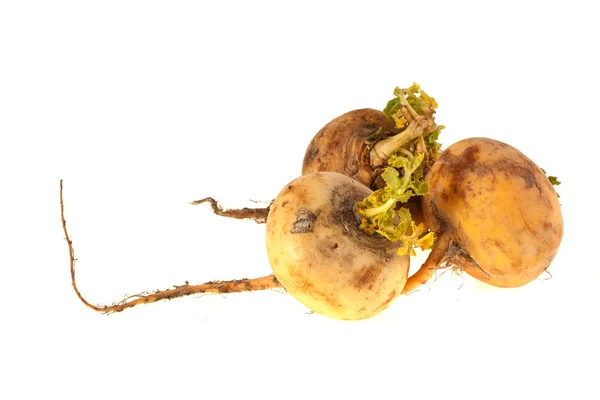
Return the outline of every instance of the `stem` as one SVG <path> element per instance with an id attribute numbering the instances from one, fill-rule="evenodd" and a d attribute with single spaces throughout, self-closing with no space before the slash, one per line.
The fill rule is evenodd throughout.
<path id="1" fill-rule="evenodd" d="M 411 162 L 413 162 L 415 158 L 412 152 L 402 147 L 401 147 L 396 150 L 406 156 Z"/>
<path id="2" fill-rule="evenodd" d="M 224 281 L 212 281 L 196 285 L 191 285 L 187 282 L 183 285 L 179 286 L 175 286 L 171 289 L 162 290 L 151 293 L 146 292 L 130 296 L 117 303 L 101 306 L 92 304 L 83 297 L 77 286 L 75 276 L 75 260 L 73 244 L 68 233 L 64 211 L 63 192 L 63 182 L 61 179 L 60 184 L 60 196 L 61 218 L 62 225 L 69 251 L 71 282 L 73 288 L 78 298 L 88 307 L 99 312 L 106 313 L 119 312 L 140 304 L 148 304 L 162 300 L 166 300 L 201 293 L 227 293 L 263 290 L 282 287 L 273 274 L 262 277 L 250 279 L 244 279 Z"/>
<path id="3" fill-rule="evenodd" d="M 420 117 L 414 120 L 408 124 L 407 128 L 403 131 L 394 136 L 381 140 L 374 145 L 371 151 L 371 160 L 383 159 L 386 160 L 397 150 L 405 144 L 414 139 L 424 135 L 426 131 L 427 134 L 434 131 L 437 128 L 430 117 Z"/>
<path id="4" fill-rule="evenodd" d="M 397 200 L 396 199 L 392 197 L 387 202 L 380 206 L 376 208 L 372 208 L 364 210 L 364 215 L 366 218 L 370 218 L 376 215 L 381 214 L 387 212 L 390 208 L 394 206 Z"/>
<path id="5" fill-rule="evenodd" d="M 412 168 L 410 170 L 407 168 L 405 168 L 402 182 L 402 194 L 406 191 L 409 185 L 411 178 L 412 175 L 415 170 L 416 169 Z"/>
<path id="6" fill-rule="evenodd" d="M 443 231 L 439 236 L 427 259 L 416 273 L 409 277 L 402 291 L 402 294 L 408 294 L 414 291 L 415 289 L 424 284 L 434 275 L 436 270 L 440 268 L 441 263 L 447 254 L 452 237 L 449 233 Z"/>
<path id="7" fill-rule="evenodd" d="M 398 97 L 400 102 L 404 106 L 404 110 L 408 111 L 408 113 L 412 119 L 416 119 L 420 116 L 409 103 L 405 96 L 406 94 L 405 90 L 400 90 L 402 91 L 402 95 Z M 406 116 L 407 113 L 405 111 L 404 115 Z"/>

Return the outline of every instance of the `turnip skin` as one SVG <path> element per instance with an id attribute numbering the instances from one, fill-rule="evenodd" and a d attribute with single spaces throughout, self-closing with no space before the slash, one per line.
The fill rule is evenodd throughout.
<path id="1" fill-rule="evenodd" d="M 285 289 L 297 299 L 312 310 L 331 318 L 353 320 L 369 318 L 384 310 L 394 299 L 400 295 L 406 281 L 409 267 L 409 256 L 397 256 L 398 244 L 378 236 L 367 235 L 359 229 L 354 212 L 354 204 L 370 194 L 371 190 L 345 175 L 333 172 L 319 172 L 302 176 L 294 180 L 283 189 L 272 204 L 266 225 L 266 241 L 268 257 L 275 276 Z"/>
<path id="2" fill-rule="evenodd" d="M 367 145 L 367 139 L 377 133 L 380 129 L 384 134 L 397 133 L 392 122 L 388 120 L 383 112 L 373 109 L 368 108 L 350 111 L 334 119 L 325 125 L 313 138 L 307 148 L 303 162 L 302 175 L 324 171 L 338 172 L 353 178 L 369 188 L 373 188 L 375 178 L 379 175 L 377 170 L 372 166 Z"/>
<path id="3" fill-rule="evenodd" d="M 548 267 L 557 253 L 563 234 L 563 221 L 558 197 L 552 185 L 542 169 L 517 149 L 505 143 L 487 138 L 471 138 L 456 143 L 446 149 L 430 170 L 426 178 L 431 190 L 422 200 L 424 216 L 427 224 L 431 230 L 451 236 L 453 240 L 467 255 L 466 262 L 458 267 L 474 277 L 493 286 L 510 288 L 524 285 L 538 278 Z"/>

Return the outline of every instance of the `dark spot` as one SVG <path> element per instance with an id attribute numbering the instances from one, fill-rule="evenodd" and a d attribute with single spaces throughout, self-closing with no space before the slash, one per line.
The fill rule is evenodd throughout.
<path id="1" fill-rule="evenodd" d="M 291 231 L 291 233 L 305 233 L 312 232 L 314 224 L 320 211 L 319 209 L 316 214 L 311 211 L 306 209 L 300 209 L 296 214 L 296 220 L 293 224 Z"/>
<path id="2" fill-rule="evenodd" d="M 337 249 L 339 247 L 338 244 L 339 243 L 334 243 L 332 247 L 333 249 Z"/>
<path id="3" fill-rule="evenodd" d="M 305 163 L 310 162 L 316 157 L 319 152 L 319 148 L 317 146 L 316 147 L 312 141 L 311 143 L 305 157 Z"/>
<path id="4" fill-rule="evenodd" d="M 378 278 L 382 272 L 383 268 L 379 263 L 374 265 L 368 266 L 363 268 L 354 274 L 352 281 L 353 285 L 360 289 L 367 287 L 372 287 L 372 286 Z"/>
<path id="5" fill-rule="evenodd" d="M 286 206 L 289 202 L 290 201 L 285 200 L 281 205 L 282 208 Z"/>
<path id="6" fill-rule="evenodd" d="M 292 185 L 288 185 L 288 190 L 291 190 L 292 189 Z"/>
<path id="7" fill-rule="evenodd" d="M 449 198 L 449 196 L 447 192 L 445 191 L 441 191 L 440 196 L 443 202 L 448 202 Z"/>
<path id="8" fill-rule="evenodd" d="M 526 186 L 528 189 L 534 186 L 538 186 L 537 181 L 534 175 L 531 171 L 525 170 L 521 175 L 521 177 L 525 180 Z"/>
<path id="9" fill-rule="evenodd" d="M 332 257 L 333 255 L 332 250 L 333 252 L 332 247 L 329 241 L 327 240 L 319 240 L 315 245 L 315 250 L 317 250 L 323 257 L 328 258 Z"/>
<path id="10" fill-rule="evenodd" d="M 219 292 L 219 293 L 223 293 L 223 294 L 227 293 L 231 292 L 230 291 L 229 287 L 225 286 L 222 286 L 218 288 Z"/>
<path id="11" fill-rule="evenodd" d="M 464 187 L 460 192 L 459 194 L 462 200 L 463 200 L 463 204 L 467 207 L 471 206 L 470 205 L 470 204 L 467 200 L 468 194 L 469 196 L 474 198 L 478 196 L 474 189 L 471 181 L 467 181 L 464 185 Z"/>
<path id="12" fill-rule="evenodd" d="M 349 266 L 353 265 L 355 257 L 356 257 L 354 253 L 350 252 L 347 252 L 343 257 L 340 264 Z"/>
<path id="13" fill-rule="evenodd" d="M 478 161 L 478 154 L 480 150 L 479 146 L 475 145 L 471 145 L 463 151 L 462 156 L 465 160 L 465 161 L 470 163 L 474 163 Z"/>
<path id="14" fill-rule="evenodd" d="M 393 243 L 380 235 L 370 235 L 366 234 L 359 228 L 360 222 L 360 215 L 356 216 L 355 207 L 356 203 L 363 200 L 367 196 L 372 193 L 368 188 L 355 181 L 351 184 L 342 184 L 332 188 L 329 201 L 331 205 L 331 211 L 323 223 L 340 230 L 339 234 L 351 237 L 357 247 L 372 253 L 377 254 L 381 257 L 385 257 L 388 252 L 395 255 L 396 251 L 400 244 Z M 350 254 L 346 254 L 341 261 L 345 264 L 351 265 L 354 260 L 354 255 Z"/>

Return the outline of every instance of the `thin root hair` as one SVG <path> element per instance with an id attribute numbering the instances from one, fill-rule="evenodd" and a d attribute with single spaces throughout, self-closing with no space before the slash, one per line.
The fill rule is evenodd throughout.
<path id="1" fill-rule="evenodd" d="M 545 281 L 553 279 L 553 277 L 551 273 L 547 268 L 544 272 L 547 276 L 546 276 L 542 278 L 538 278 L 538 280 L 543 281 Z"/>

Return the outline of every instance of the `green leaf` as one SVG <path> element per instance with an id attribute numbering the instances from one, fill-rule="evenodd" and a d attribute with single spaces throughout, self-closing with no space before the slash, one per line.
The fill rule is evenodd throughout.
<path id="1" fill-rule="evenodd" d="M 423 181 L 412 181 L 411 183 L 411 187 L 413 190 L 414 194 L 418 196 L 422 196 L 428 193 L 429 191 L 429 186 L 427 182 Z"/>
<path id="2" fill-rule="evenodd" d="M 441 149 L 442 145 L 438 141 L 441 130 L 445 128 L 445 126 L 441 125 L 439 125 L 437 129 L 428 135 L 424 136 L 425 145 L 428 150 L 434 150 Z"/>
<path id="3" fill-rule="evenodd" d="M 393 120 L 392 115 L 396 113 L 401 103 L 400 104 L 400 100 L 397 96 L 389 101 L 383 111 L 383 112 L 389 120 Z"/>
<path id="4" fill-rule="evenodd" d="M 392 241 L 401 241 L 402 245 L 399 249 L 398 254 L 415 254 L 414 247 L 427 248 L 431 245 L 433 236 L 428 234 L 420 237 L 425 230 L 424 226 L 415 224 L 408 209 L 403 207 L 396 209 L 397 202 L 406 203 L 412 196 L 428 194 L 429 186 L 423 179 L 422 173 L 415 173 L 419 168 L 424 158 L 422 153 L 412 159 L 396 153 L 387 160 L 390 166 L 386 168 L 381 175 L 386 184 L 384 188 L 377 190 L 357 204 L 357 211 L 361 218 L 360 227 L 367 233 L 372 234 L 377 233 Z M 400 177 L 400 169 L 403 173 Z"/>
<path id="5" fill-rule="evenodd" d="M 561 184 L 562 182 L 558 180 L 559 179 L 555 176 L 548 176 L 549 181 L 550 181 L 553 186 L 557 186 Z"/>
<path id="6" fill-rule="evenodd" d="M 541 167 L 542 172 L 546 175 L 548 179 L 553 186 L 557 186 L 561 184 L 562 182 L 558 180 L 559 179 L 555 176 L 549 176 L 546 171 L 542 168 Z M 558 198 L 560 198 L 560 196 L 556 190 L 555 191 L 556 193 Z"/>

